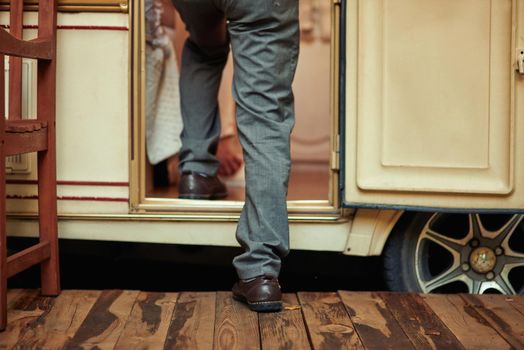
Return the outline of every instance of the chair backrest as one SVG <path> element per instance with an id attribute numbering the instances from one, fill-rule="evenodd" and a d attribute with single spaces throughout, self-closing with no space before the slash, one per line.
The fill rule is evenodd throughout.
<path id="1" fill-rule="evenodd" d="M 10 55 L 9 68 L 9 107 L 8 116 L 9 120 L 17 120 L 22 118 L 22 57 L 38 59 L 37 100 L 37 118 L 47 121 L 54 121 L 56 89 L 55 83 L 56 69 L 56 32 L 57 10 L 56 0 L 39 0 L 38 15 L 38 38 L 27 41 L 23 41 L 23 0 L 11 0 L 10 7 L 10 18 L 9 33 L 0 27 L 0 56 L 2 60 L 0 74 L 0 81 L 4 82 L 4 55 Z M 0 113 L 5 119 L 5 94 L 3 83 L 0 92 L 0 100 L 2 105 Z"/>

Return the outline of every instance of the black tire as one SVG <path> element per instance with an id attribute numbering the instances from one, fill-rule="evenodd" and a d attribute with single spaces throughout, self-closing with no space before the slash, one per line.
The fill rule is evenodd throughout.
<path id="1" fill-rule="evenodd" d="M 385 278 L 388 288 L 393 291 L 404 292 L 422 292 L 421 288 L 417 281 L 415 269 L 416 259 L 415 252 L 418 235 L 424 226 L 432 215 L 431 213 L 411 213 L 405 215 L 391 234 L 387 242 L 383 252 Z"/>

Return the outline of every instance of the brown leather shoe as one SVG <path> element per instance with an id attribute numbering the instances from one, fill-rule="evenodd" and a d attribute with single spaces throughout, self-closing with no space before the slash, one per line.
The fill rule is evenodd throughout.
<path id="1" fill-rule="evenodd" d="M 227 187 L 215 176 L 207 175 L 194 172 L 186 172 L 188 173 L 183 173 L 180 179 L 178 187 L 179 194 L 179 198 L 188 199 L 221 199 L 227 197 Z"/>
<path id="2" fill-rule="evenodd" d="M 241 301 L 247 304 L 252 311 L 261 312 L 276 312 L 282 310 L 282 298 L 281 289 L 277 278 L 266 276 L 260 276 L 249 282 L 244 282 L 241 280 L 234 285 L 232 289 L 234 299 Z"/>

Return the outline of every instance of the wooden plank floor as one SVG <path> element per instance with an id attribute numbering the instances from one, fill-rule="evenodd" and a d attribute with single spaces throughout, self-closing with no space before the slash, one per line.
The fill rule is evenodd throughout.
<path id="1" fill-rule="evenodd" d="M 67 290 L 56 298 L 40 297 L 37 290 L 10 290 L 8 296 L 8 329 L 0 335 L 0 349 L 243 349 L 467 349 L 524 349 L 524 296 L 509 297 L 498 295 L 473 296 L 469 295 L 427 295 L 340 291 L 336 293 L 301 292 L 284 296 L 285 311 L 279 313 L 257 314 L 250 311 L 244 305 L 233 300 L 229 292 L 198 292 L 164 293 L 112 290 L 102 291 Z"/>

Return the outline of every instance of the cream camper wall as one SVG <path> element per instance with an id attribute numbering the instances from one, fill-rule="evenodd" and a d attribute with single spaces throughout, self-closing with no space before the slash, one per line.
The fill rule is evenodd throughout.
<path id="1" fill-rule="evenodd" d="M 237 246 L 234 235 L 240 203 L 211 207 L 204 203 L 197 203 L 208 214 L 198 217 L 181 212 L 135 212 L 130 206 L 130 186 L 133 143 L 139 148 L 140 138 L 136 136 L 137 124 L 131 125 L 130 121 L 141 114 L 132 112 L 133 102 L 139 100 L 135 94 L 139 88 L 140 69 L 131 64 L 139 56 L 131 24 L 140 22 L 140 13 L 131 7 L 129 13 L 80 12 L 76 13 L 58 12 L 57 134 L 59 234 L 62 239 L 78 239 L 229 246 Z M 352 218 L 342 218 L 338 208 L 329 209 L 333 218 L 326 219 L 324 214 L 300 212 L 303 205 L 299 203 L 290 228 L 290 241 L 294 249 L 345 251 Z M 36 162 L 31 154 L 27 159 L 10 160 L 11 168 L 8 207 L 10 214 L 7 232 L 15 232 L 19 236 L 33 236 L 38 229 L 33 214 L 37 211 L 35 178 Z M 35 114 L 35 69 L 31 62 L 24 62 L 24 110 L 29 118 Z M 31 39 L 35 34 L 36 18 L 34 13 L 25 13 L 24 39 Z M 0 24 L 6 26 L 10 20 L 8 12 L 0 12 Z M 363 246 L 359 252 L 353 244 L 356 253 L 365 252 L 369 249 Z M 136 191 L 141 184 L 137 181 L 133 185 Z M 135 34 L 140 35 L 140 28 L 135 27 Z"/>
<path id="2" fill-rule="evenodd" d="M 346 51 L 347 55 L 346 102 L 346 184 L 345 201 L 354 205 L 389 205 L 442 208 L 524 209 L 524 76 L 516 71 L 518 55 L 524 48 L 524 0 L 393 0 L 347 0 Z"/>
<path id="3" fill-rule="evenodd" d="M 128 213 L 129 183 L 130 47 L 129 15 L 122 13 L 68 13 L 61 12 L 58 16 L 57 99 L 57 149 L 58 209 L 60 214 L 75 213 Z M 35 197 L 37 193 L 36 185 L 32 182 L 36 177 L 36 155 L 30 154 L 13 161 L 13 168 L 9 176 L 8 197 L 8 211 L 14 213 L 33 213 L 37 211 Z M 26 60 L 23 65 L 24 86 L 23 103 L 24 117 L 33 117 L 36 112 L 36 66 L 34 61 Z M 30 39 L 36 35 L 35 27 L 37 23 L 36 12 L 26 12 L 24 19 L 24 39 Z M 9 23 L 9 12 L 0 12 L 0 24 L 5 25 Z"/>

